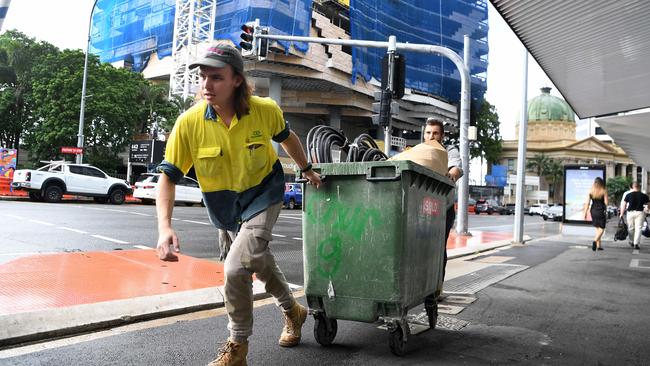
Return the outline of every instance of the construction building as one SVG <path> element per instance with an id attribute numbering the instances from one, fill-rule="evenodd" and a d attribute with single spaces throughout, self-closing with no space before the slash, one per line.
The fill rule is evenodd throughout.
<path id="1" fill-rule="evenodd" d="M 98 54 L 101 60 L 142 72 L 146 78 L 170 83 L 171 93 L 191 97 L 196 91 L 196 77 L 186 67 L 212 39 L 231 39 L 238 45 L 241 24 L 259 18 L 262 26 L 269 26 L 271 34 L 347 39 L 385 41 L 394 34 L 399 42 L 442 45 L 463 56 L 463 36 L 470 36 L 471 59 L 470 64 L 472 101 L 482 100 L 486 87 L 487 55 L 487 5 L 485 0 L 412 0 L 408 1 L 334 0 L 247 0 L 98 0 L 92 22 L 91 52 Z M 380 89 L 381 61 L 387 50 L 316 44 L 272 42 L 266 60 L 249 60 L 245 67 L 258 95 L 271 97 L 279 103 L 291 127 L 301 138 L 304 144 L 307 132 L 316 125 L 325 124 L 341 129 L 351 140 L 363 132 L 383 142 L 383 129 L 372 124 L 374 93 Z M 453 63 L 444 57 L 417 53 L 406 53 L 406 94 L 399 102 L 399 113 L 393 116 L 391 134 L 394 151 L 419 142 L 421 129 L 427 117 L 438 117 L 452 126 L 457 126 L 460 94 L 460 75 Z M 294 174 L 289 158 L 280 156 L 288 173 Z"/>

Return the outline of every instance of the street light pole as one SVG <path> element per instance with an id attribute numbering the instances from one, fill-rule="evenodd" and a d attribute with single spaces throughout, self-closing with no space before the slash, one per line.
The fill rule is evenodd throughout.
<path id="1" fill-rule="evenodd" d="M 83 136 L 84 126 L 85 103 L 86 95 L 86 87 L 88 67 L 89 48 L 91 37 L 91 32 L 92 18 L 94 11 L 96 5 L 98 0 L 95 0 L 91 9 L 89 20 L 88 33 L 84 65 L 84 69 L 82 83 L 82 88 L 80 110 L 79 124 L 78 137 L 77 147 L 81 148 L 83 149 L 84 145 L 84 134 Z M 76 163 L 81 164 L 83 161 L 83 150 L 76 156 Z"/>

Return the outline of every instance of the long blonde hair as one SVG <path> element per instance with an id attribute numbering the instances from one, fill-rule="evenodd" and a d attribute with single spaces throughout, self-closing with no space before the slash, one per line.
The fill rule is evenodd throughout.
<path id="1" fill-rule="evenodd" d="M 602 178 L 598 177 L 596 177 L 592 186 L 589 194 L 592 199 L 600 199 L 607 195 L 607 190 L 604 182 Z"/>

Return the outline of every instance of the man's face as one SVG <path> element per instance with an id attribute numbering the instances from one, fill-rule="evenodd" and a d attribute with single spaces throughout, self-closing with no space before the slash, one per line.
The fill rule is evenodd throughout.
<path id="1" fill-rule="evenodd" d="M 443 138 L 444 136 L 444 132 L 442 128 L 440 126 L 436 125 L 426 125 L 424 132 L 424 141 L 426 142 L 434 140 L 440 143 L 442 143 Z"/>
<path id="2" fill-rule="evenodd" d="M 235 73 L 231 66 L 220 68 L 204 66 L 200 66 L 199 72 L 201 89 L 204 98 L 208 104 L 215 106 L 223 106 L 232 102 L 234 91 L 240 86 L 243 81 L 241 77 Z"/>

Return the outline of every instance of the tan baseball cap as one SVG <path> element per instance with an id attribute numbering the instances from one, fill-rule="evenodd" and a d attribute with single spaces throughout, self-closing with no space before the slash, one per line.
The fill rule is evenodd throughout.
<path id="1" fill-rule="evenodd" d="M 222 68 L 230 64 L 236 72 L 243 73 L 244 69 L 243 63 L 243 59 L 240 52 L 234 47 L 226 43 L 217 43 L 209 46 L 201 57 L 189 66 L 190 70 L 200 66 L 207 66 L 211 67 Z"/>

